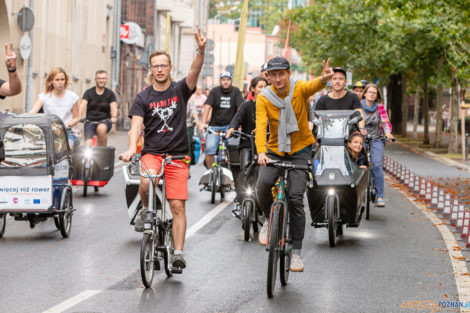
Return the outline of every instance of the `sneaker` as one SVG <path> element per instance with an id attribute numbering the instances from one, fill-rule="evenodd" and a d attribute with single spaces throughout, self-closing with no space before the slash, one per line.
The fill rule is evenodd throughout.
<path id="1" fill-rule="evenodd" d="M 181 254 L 175 254 L 177 255 L 173 255 L 172 262 L 172 266 L 175 268 L 179 268 L 184 269 L 186 266 L 186 262 Z"/>
<path id="2" fill-rule="evenodd" d="M 239 219 L 241 219 L 241 205 L 239 203 L 235 203 L 234 205 L 234 209 L 232 211 L 233 216 Z"/>
<path id="3" fill-rule="evenodd" d="M 269 225 L 269 220 L 266 220 L 263 224 L 261 231 L 259 233 L 258 240 L 261 245 L 266 246 L 268 238 L 267 239 L 268 235 Z"/>
<path id="4" fill-rule="evenodd" d="M 304 270 L 304 266 L 302 262 L 301 257 L 297 254 L 292 254 L 292 257 L 290 265 L 290 271 L 293 272 L 303 272 Z"/>
<path id="5" fill-rule="evenodd" d="M 376 202 L 376 206 L 379 207 L 385 207 L 385 203 L 383 199 L 382 198 L 378 198 Z"/>
<path id="6" fill-rule="evenodd" d="M 144 230 L 144 225 L 142 221 L 142 215 L 140 214 L 135 218 L 135 222 L 134 227 L 136 232 L 143 232 Z"/>

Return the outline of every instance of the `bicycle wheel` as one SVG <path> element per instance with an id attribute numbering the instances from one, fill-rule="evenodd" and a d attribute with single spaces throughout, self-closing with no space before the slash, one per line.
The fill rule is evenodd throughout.
<path id="1" fill-rule="evenodd" d="M 370 208 L 371 197 L 370 184 L 367 187 L 366 204 L 366 220 L 369 220 Z"/>
<path id="2" fill-rule="evenodd" d="M 71 193 L 67 191 L 63 191 L 66 192 L 65 199 L 63 206 L 61 209 L 66 211 L 64 213 L 60 213 L 58 218 L 59 224 L 59 229 L 63 238 L 68 238 L 71 232 L 72 220 Z"/>
<path id="3" fill-rule="evenodd" d="M 328 231 L 329 243 L 330 247 L 335 247 L 336 241 L 337 222 L 336 213 L 336 204 L 335 197 L 331 196 L 328 196 L 326 202 L 326 208 L 328 215 Z"/>
<path id="4" fill-rule="evenodd" d="M 53 218 L 55 226 L 56 226 L 57 230 L 60 230 L 59 218 L 56 216 L 53 217 Z"/>
<path id="5" fill-rule="evenodd" d="M 87 197 L 87 189 L 88 185 L 89 171 L 90 173 L 89 169 L 84 169 L 83 182 L 83 197 Z"/>
<path id="6" fill-rule="evenodd" d="M 251 216 L 253 208 L 253 204 L 252 201 L 244 201 L 243 204 L 242 212 L 243 212 L 242 216 L 243 220 L 244 240 L 248 242 L 250 238 L 251 220 Z"/>
<path id="7" fill-rule="evenodd" d="M 154 259 L 153 250 L 154 244 L 152 236 L 150 234 L 144 233 L 141 245 L 140 258 L 140 267 L 141 277 L 145 287 L 150 288 L 153 280 L 154 274 Z"/>
<path id="8" fill-rule="evenodd" d="M 213 167 L 212 169 L 211 178 L 212 182 L 211 189 L 211 203 L 214 204 L 215 202 L 215 196 L 217 188 L 217 167 Z"/>
<path id="9" fill-rule="evenodd" d="M 281 204 L 275 204 L 272 214 L 272 223 L 270 228 L 269 245 L 268 267 L 267 276 L 267 294 L 269 298 L 273 297 L 274 288 L 275 288 L 278 260 L 279 262 L 279 254 L 281 235 L 281 228 L 282 222 L 280 216 L 282 208 Z"/>
<path id="10" fill-rule="evenodd" d="M 288 281 L 290 270 L 290 266 L 292 255 L 292 244 L 291 242 L 289 226 L 287 228 L 287 233 L 285 237 L 286 239 L 284 249 L 281 251 L 280 256 L 280 277 L 281 285 L 284 286 L 288 283 Z"/>
<path id="11" fill-rule="evenodd" d="M 174 250 L 174 243 L 173 238 L 172 231 L 171 227 L 167 227 L 165 231 L 165 245 L 169 247 L 169 255 L 167 251 L 164 254 L 164 262 L 165 272 L 167 276 L 168 277 L 172 277 L 173 275 L 171 264 L 171 257 L 173 256 Z"/>
<path id="12" fill-rule="evenodd" d="M 0 213 L 0 238 L 2 238 L 4 234 L 6 226 L 6 216 L 7 218 L 6 214 L 2 213 L 1 215 Z"/>

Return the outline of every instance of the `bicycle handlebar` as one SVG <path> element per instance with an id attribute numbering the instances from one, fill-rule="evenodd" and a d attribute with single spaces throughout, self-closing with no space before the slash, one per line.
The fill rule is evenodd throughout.
<path id="1" fill-rule="evenodd" d="M 91 121 L 85 118 L 83 118 L 78 121 L 81 123 L 88 123 L 94 125 L 98 125 L 104 122 L 110 121 L 110 119 L 105 119 L 98 121 Z"/>
<path id="2" fill-rule="evenodd" d="M 377 139 L 381 140 L 385 140 L 391 142 L 395 142 L 397 138 L 393 137 L 390 139 L 385 136 L 380 136 L 377 138 L 373 139 L 371 135 L 366 135 L 364 139 L 364 141 L 368 143 L 372 141 L 373 140 L 377 140 Z"/>
<path id="3" fill-rule="evenodd" d="M 245 137 L 246 139 L 250 139 L 255 137 L 255 135 L 249 134 L 239 131 L 233 131 L 232 134 L 232 136 L 237 137 Z"/>
<path id="4" fill-rule="evenodd" d="M 311 170 L 311 165 L 301 165 L 293 164 L 289 162 L 276 160 L 271 160 L 266 164 L 269 166 L 276 167 L 278 168 L 287 170 L 292 169 Z"/>

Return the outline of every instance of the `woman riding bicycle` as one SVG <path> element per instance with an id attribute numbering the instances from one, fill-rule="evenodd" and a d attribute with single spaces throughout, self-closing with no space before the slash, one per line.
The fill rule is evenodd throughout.
<path id="1" fill-rule="evenodd" d="M 45 81 L 45 91 L 39 94 L 38 98 L 29 113 L 39 113 L 41 110 L 45 113 L 50 113 L 55 114 L 61 118 L 64 123 L 66 128 L 72 127 L 78 123 L 80 119 L 79 118 L 78 95 L 67 89 L 70 81 L 68 76 L 64 69 L 60 67 L 56 67 L 51 70 Z M 78 141 L 74 132 L 68 132 L 68 138 L 70 146 L 73 147 L 77 145 Z"/>
<path id="2" fill-rule="evenodd" d="M 256 101 L 258 94 L 260 94 L 267 85 L 267 80 L 264 78 L 259 76 L 252 79 L 250 86 L 250 91 L 254 94 L 254 99 L 247 101 L 240 106 L 239 110 L 231 121 L 227 134 L 227 138 L 231 135 L 233 131 L 238 129 L 241 125 L 241 131 L 247 134 L 251 134 L 256 127 L 255 117 L 256 119 Z M 239 148 L 240 158 L 240 169 L 238 182 L 236 187 L 237 199 L 242 200 L 242 186 L 246 186 L 244 175 L 246 167 L 251 160 L 251 144 L 249 139 L 241 137 Z M 256 177 L 254 177 L 255 181 Z"/>
<path id="3" fill-rule="evenodd" d="M 379 89 L 376 85 L 371 83 L 367 85 L 364 91 L 364 98 L 361 102 L 364 113 L 365 121 L 365 128 L 367 132 L 372 138 L 370 142 L 370 152 L 374 178 L 376 197 L 377 198 L 376 205 L 380 207 L 385 207 L 384 196 L 384 182 L 383 159 L 385 143 L 384 136 L 388 139 L 392 139 L 393 137 L 391 133 L 392 127 L 385 108 L 383 105 L 383 99 Z"/>

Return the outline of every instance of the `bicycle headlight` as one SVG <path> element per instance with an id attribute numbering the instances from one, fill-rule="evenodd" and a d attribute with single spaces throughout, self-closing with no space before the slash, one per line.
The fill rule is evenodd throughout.
<path id="1" fill-rule="evenodd" d="M 88 148 L 86 148 L 84 153 L 86 158 L 91 158 L 92 154 L 92 150 Z"/>
<path id="2" fill-rule="evenodd" d="M 335 189 L 333 188 L 329 188 L 328 191 L 328 195 L 332 196 L 333 195 L 335 194 Z"/>
<path id="3" fill-rule="evenodd" d="M 246 192 L 248 195 L 252 195 L 253 191 L 249 186 L 246 190 Z"/>

